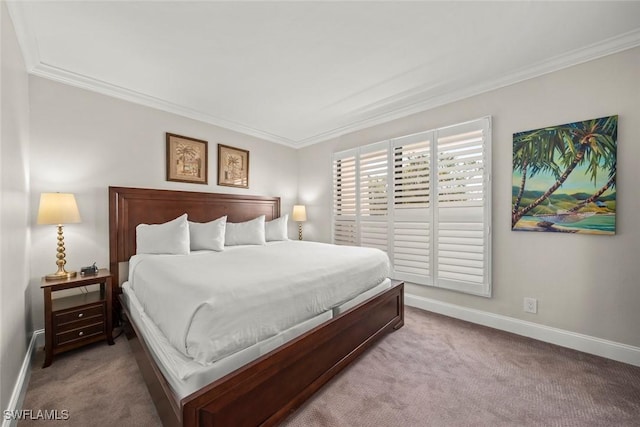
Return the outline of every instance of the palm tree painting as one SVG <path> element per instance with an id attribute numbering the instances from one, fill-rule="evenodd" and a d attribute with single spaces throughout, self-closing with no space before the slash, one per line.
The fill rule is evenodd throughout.
<path id="1" fill-rule="evenodd" d="M 248 188 L 249 172 L 249 151 L 221 144 L 218 144 L 218 185 L 244 188 Z"/>
<path id="2" fill-rule="evenodd" d="M 200 153 L 198 149 L 194 144 L 186 143 L 176 143 L 176 154 L 177 158 L 176 163 L 176 170 L 178 174 L 187 177 L 200 177 L 202 172 Z"/>
<path id="3" fill-rule="evenodd" d="M 208 162 L 207 164 L 208 154 L 207 141 L 191 138 L 170 133 L 166 133 L 166 141 L 167 181 L 174 181 L 203 184 L 207 184 L 208 180 L 207 176 Z"/>
<path id="4" fill-rule="evenodd" d="M 617 146 L 617 135 L 618 115 L 516 133 L 513 136 L 513 167 L 511 224 L 513 230 L 600 234 L 615 234 Z"/>

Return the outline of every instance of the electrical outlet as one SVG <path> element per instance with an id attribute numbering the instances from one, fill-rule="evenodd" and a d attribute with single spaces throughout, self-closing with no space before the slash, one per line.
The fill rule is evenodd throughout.
<path id="1" fill-rule="evenodd" d="M 533 298 L 525 297 L 524 300 L 524 311 L 530 313 L 536 314 L 537 312 L 537 299 Z"/>

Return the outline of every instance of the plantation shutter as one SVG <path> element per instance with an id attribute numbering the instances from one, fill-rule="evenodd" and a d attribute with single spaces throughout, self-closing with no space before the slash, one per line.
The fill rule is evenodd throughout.
<path id="1" fill-rule="evenodd" d="M 357 150 L 351 150 L 334 155 L 333 163 L 333 243 L 340 245 L 358 245 L 357 228 L 356 222 L 358 209 L 356 189 L 357 189 L 356 182 L 357 175 L 356 154 Z"/>
<path id="2" fill-rule="evenodd" d="M 378 248 L 387 252 L 392 266 L 390 277 L 413 283 L 441 287 L 490 297 L 491 289 L 491 199 L 490 166 L 491 118 L 487 117 L 479 120 L 390 140 L 334 154 L 333 161 L 333 240 L 335 244 L 354 245 Z"/>
<path id="3" fill-rule="evenodd" d="M 361 246 L 378 248 L 386 252 L 388 251 L 388 153 L 388 142 L 382 142 L 361 148 L 358 157 L 359 163 L 358 167 L 360 242 Z"/>
<path id="4" fill-rule="evenodd" d="M 391 140 L 393 168 L 393 207 L 392 260 L 393 270 L 392 274 L 394 278 L 420 284 L 432 284 L 430 269 L 431 262 L 430 257 L 430 187 L 431 151 L 433 136 L 433 131 Z"/>
<path id="5" fill-rule="evenodd" d="M 438 286 L 487 296 L 490 291 L 489 275 L 490 271 L 490 186 L 489 173 L 490 169 L 489 138 L 490 122 L 488 118 L 443 129 L 437 131 L 437 207 L 434 224 L 436 239 L 434 250 L 436 254 L 435 267 L 438 280 Z"/>

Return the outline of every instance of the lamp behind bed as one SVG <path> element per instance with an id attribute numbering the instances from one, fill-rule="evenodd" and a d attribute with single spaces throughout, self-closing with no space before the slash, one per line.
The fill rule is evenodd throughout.
<path id="1" fill-rule="evenodd" d="M 295 205 L 293 208 L 292 217 L 293 221 L 294 221 L 298 222 L 299 240 L 303 240 L 302 235 L 302 222 L 305 222 L 307 220 L 306 211 L 306 207 L 303 205 Z"/>

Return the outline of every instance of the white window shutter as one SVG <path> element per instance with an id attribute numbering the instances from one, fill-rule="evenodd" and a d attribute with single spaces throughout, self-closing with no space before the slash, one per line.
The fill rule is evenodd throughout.
<path id="1" fill-rule="evenodd" d="M 394 278 L 420 284 L 431 284 L 432 280 L 430 271 L 431 259 L 430 205 L 431 169 L 431 151 L 433 143 L 433 132 L 423 133 L 395 139 L 391 141 L 393 170 L 393 206 L 392 261 Z"/>
<path id="2" fill-rule="evenodd" d="M 430 236 L 429 223 L 425 221 L 395 221 L 393 227 L 393 257 L 392 261 L 393 269 L 393 278 L 419 284 L 431 284 L 430 267 Z"/>
<path id="3" fill-rule="evenodd" d="M 333 243 L 341 245 L 357 245 L 358 241 L 357 222 L 356 223 L 358 209 L 357 198 L 357 168 L 356 159 L 357 149 L 335 154 L 333 161 L 333 214 L 334 218 L 333 225 Z"/>
<path id="4" fill-rule="evenodd" d="M 392 264 L 391 277 L 413 283 L 441 287 L 484 296 L 491 296 L 491 117 L 369 145 L 333 154 L 333 210 L 333 240 L 335 244 L 357 245 L 378 248 L 387 252 Z"/>
<path id="5" fill-rule="evenodd" d="M 430 204 L 429 196 L 430 182 L 430 163 L 433 132 L 392 140 L 393 152 L 394 176 L 394 208 L 408 212 L 412 209 L 428 208 Z"/>
<path id="6" fill-rule="evenodd" d="M 480 295 L 490 295 L 490 200 L 489 159 L 488 151 L 490 122 L 487 118 L 437 131 L 437 206 L 434 225 L 437 237 L 435 244 L 436 260 L 435 269 L 438 280 L 438 286 Z"/>
<path id="7" fill-rule="evenodd" d="M 388 183 L 389 179 L 388 156 L 388 142 L 373 144 L 360 148 L 358 159 L 358 168 L 359 202 L 360 246 L 377 248 L 387 252 L 389 243 L 388 236 Z"/>

